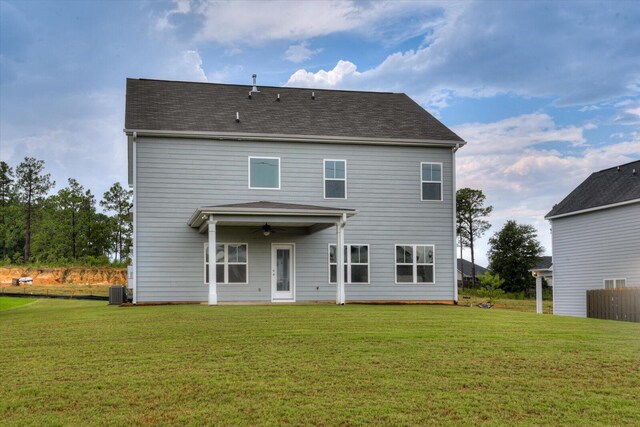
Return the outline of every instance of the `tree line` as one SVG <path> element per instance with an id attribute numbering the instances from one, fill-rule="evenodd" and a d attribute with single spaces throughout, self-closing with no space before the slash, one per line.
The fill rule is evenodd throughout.
<path id="1" fill-rule="evenodd" d="M 76 179 L 69 178 L 65 187 L 54 192 L 56 183 L 45 170 L 45 161 L 27 157 L 13 169 L 7 162 L 0 162 L 0 255 L 2 264 L 32 264 L 61 265 L 78 264 L 101 265 L 127 262 L 131 243 L 132 227 L 129 211 L 132 205 L 132 192 L 115 182 L 99 202 L 89 189 L 84 188 Z"/>
<path id="2" fill-rule="evenodd" d="M 514 220 L 508 220 L 504 226 L 489 239 L 488 270 L 492 275 L 496 275 L 502 290 L 506 292 L 525 292 L 535 285 L 535 280 L 529 270 L 534 267 L 544 250 L 537 238 L 537 233 L 533 226 L 526 224 L 519 224 Z M 481 190 L 466 188 L 456 191 L 456 225 L 461 258 L 462 252 L 465 247 L 470 249 L 472 268 L 471 277 L 476 278 L 474 245 L 476 241 L 492 226 L 486 219 L 493 210 L 493 206 L 485 206 L 486 197 Z"/>

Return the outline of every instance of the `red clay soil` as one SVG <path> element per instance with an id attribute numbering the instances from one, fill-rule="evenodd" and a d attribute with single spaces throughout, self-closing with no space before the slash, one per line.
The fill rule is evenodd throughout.
<path id="1" fill-rule="evenodd" d="M 40 268 L 0 267 L 0 286 L 10 286 L 13 278 L 32 277 L 34 285 L 55 285 L 70 284 L 93 285 L 102 285 L 127 284 L 127 270 L 122 268 L 100 267 L 47 268 Z"/>

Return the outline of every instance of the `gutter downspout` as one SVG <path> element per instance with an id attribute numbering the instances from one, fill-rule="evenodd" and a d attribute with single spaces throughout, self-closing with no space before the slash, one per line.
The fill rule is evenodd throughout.
<path id="1" fill-rule="evenodd" d="M 461 144 L 457 144 L 452 150 L 452 186 L 453 190 L 452 201 L 452 213 L 453 211 L 452 220 L 453 228 L 452 232 L 453 238 L 453 263 L 454 299 L 454 303 L 457 304 L 459 299 L 458 291 L 457 274 L 457 262 L 456 253 L 457 241 L 456 218 L 457 213 L 456 202 L 456 164 L 455 155 Z"/>

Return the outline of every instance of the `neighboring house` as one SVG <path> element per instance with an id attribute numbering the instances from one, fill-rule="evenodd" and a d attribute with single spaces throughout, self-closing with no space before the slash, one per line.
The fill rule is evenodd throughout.
<path id="1" fill-rule="evenodd" d="M 554 309 L 555 314 L 586 317 L 586 290 L 632 286 L 640 286 L 640 160 L 629 163 L 597 172 L 590 176 L 545 216 L 552 224 Z"/>
<path id="2" fill-rule="evenodd" d="M 405 94 L 288 88 L 131 79 L 127 81 L 125 132 L 128 137 L 130 183 L 134 192 L 134 242 L 131 286 L 135 302 L 178 301 L 238 302 L 351 301 L 429 301 L 452 302 L 457 300 L 455 265 L 455 152 L 465 142 Z"/>
<path id="3" fill-rule="evenodd" d="M 465 286 L 468 286 L 472 284 L 472 266 L 473 264 L 469 261 L 461 258 L 457 258 L 457 280 L 459 285 L 464 283 Z M 479 276 L 484 275 L 487 271 L 487 269 L 476 264 L 475 265 L 476 283 Z"/>

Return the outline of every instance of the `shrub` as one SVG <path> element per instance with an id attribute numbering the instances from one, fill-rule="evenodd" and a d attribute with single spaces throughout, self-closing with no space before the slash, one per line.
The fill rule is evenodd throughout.
<path id="1" fill-rule="evenodd" d="M 492 274 L 487 271 L 484 275 L 480 276 L 479 275 L 481 287 L 478 291 L 479 296 L 487 299 L 487 302 L 493 303 L 497 299 L 503 297 L 506 293 L 500 288 L 506 281 L 500 277 L 499 274 Z"/>

